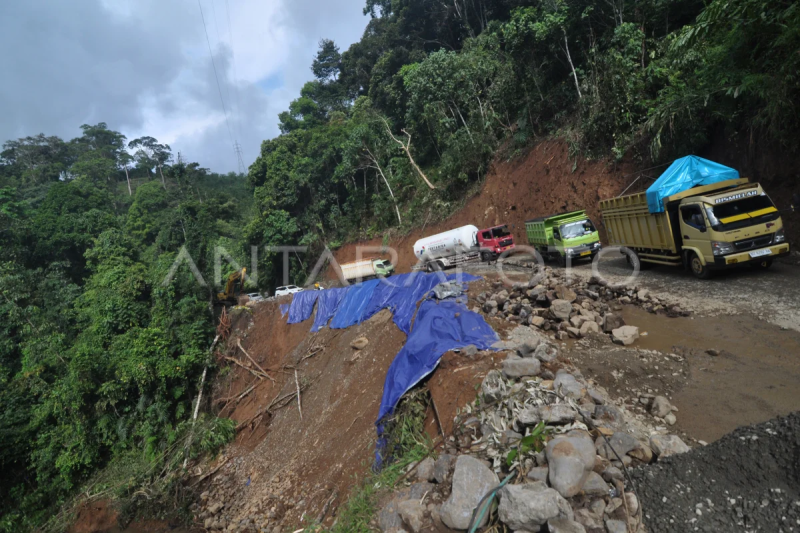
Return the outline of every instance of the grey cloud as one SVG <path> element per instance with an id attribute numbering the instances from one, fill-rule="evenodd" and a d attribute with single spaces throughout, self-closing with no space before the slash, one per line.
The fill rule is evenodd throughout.
<path id="1" fill-rule="evenodd" d="M 180 68 L 179 52 L 168 46 L 168 37 L 138 24 L 139 21 L 118 19 L 108 12 L 95 0 L 73 0 L 69 2 L 3 2 L 0 8 L 0 31 L 4 52 L 0 56 L 0 71 L 5 72 L 0 89 L 0 138 L 7 139 L 41 132 L 69 136 L 77 133 L 81 123 L 102 121 L 135 125 L 141 123 L 141 111 L 137 103 L 142 94 L 167 83 L 176 76 Z"/>
<path id="2" fill-rule="evenodd" d="M 41 133 L 71 138 L 80 134 L 80 124 L 103 122 L 129 136 L 144 134 L 159 137 L 181 132 L 168 141 L 175 152 L 216 171 L 226 172 L 238 168 L 225 121 L 209 125 L 211 117 L 221 116 L 222 108 L 196 1 L 190 0 L 120 0 L 109 1 L 107 5 L 128 7 L 127 12 L 108 10 L 100 0 L 27 0 L 0 2 L 0 72 L 4 72 L 0 92 L 0 141 Z M 263 20 L 264 28 L 283 23 L 291 41 L 284 43 L 290 54 L 279 70 L 266 76 L 282 80 L 283 86 L 265 91 L 255 83 L 232 83 L 231 50 L 216 41 L 219 35 L 209 12 L 206 19 L 233 135 L 241 143 L 246 166 L 256 158 L 262 141 L 278 134 L 277 117 L 312 76 L 309 67 L 321 38 L 333 38 L 343 49 L 359 38 L 367 22 L 361 0 L 283 0 L 284 15 L 280 21 Z M 223 39 L 227 34 L 225 19 L 218 19 Z M 234 40 L 235 46 L 259 46 L 257 42 L 244 43 Z M 236 0 L 244 10 L 251 0 Z M 224 2 L 217 0 L 218 18 Z M 155 122 L 164 131 L 152 131 Z M 211 0 L 202 0 L 206 10 Z"/>

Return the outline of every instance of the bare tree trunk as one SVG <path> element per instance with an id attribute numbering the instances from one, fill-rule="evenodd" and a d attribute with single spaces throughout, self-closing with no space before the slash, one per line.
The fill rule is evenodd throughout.
<path id="1" fill-rule="evenodd" d="M 400 146 L 406 154 L 413 168 L 418 172 L 430 189 L 436 189 L 436 187 L 429 181 L 427 177 L 414 160 L 410 151 L 411 141 L 411 135 L 406 130 L 402 130 L 408 137 L 408 143 L 405 144 L 393 135 L 387 121 L 382 117 L 388 133 L 393 140 L 400 145 Z"/>
<path id="2" fill-rule="evenodd" d="M 129 196 L 132 196 L 132 192 L 131 183 L 128 171 L 127 164 L 125 166 L 125 170 L 128 188 L 129 190 Z"/>
<path id="3" fill-rule="evenodd" d="M 454 104 L 459 116 L 467 131 L 472 144 L 473 144 L 474 146 L 475 142 L 470 129 L 465 120 L 457 104 Z"/>
<path id="4" fill-rule="evenodd" d="M 162 185 L 165 190 L 167 189 L 166 187 L 165 180 L 161 166 L 162 165 L 158 165 L 158 169 L 161 177 Z"/>
<path id="5" fill-rule="evenodd" d="M 564 37 L 564 47 L 567 58 L 571 68 L 579 99 L 581 99 L 582 95 L 580 90 L 579 83 L 576 71 L 574 65 L 572 61 L 571 56 L 569 49 L 567 36 L 566 31 L 562 29 Z"/>
<path id="6" fill-rule="evenodd" d="M 386 185 L 391 197 L 395 207 L 396 213 L 398 220 L 398 224 L 401 225 L 402 223 L 401 217 L 395 196 L 394 195 L 391 187 L 376 157 L 371 152 L 368 147 L 364 147 L 369 155 L 369 158 L 373 164 L 373 168 L 377 170 L 383 179 Z"/>

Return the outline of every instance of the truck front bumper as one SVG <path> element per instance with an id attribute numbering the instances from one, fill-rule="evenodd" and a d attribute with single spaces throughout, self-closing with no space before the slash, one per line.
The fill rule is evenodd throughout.
<path id="1" fill-rule="evenodd" d="M 789 243 L 782 243 L 755 250 L 722 256 L 715 257 L 713 265 L 708 265 L 715 269 L 721 269 L 728 268 L 750 263 L 758 263 L 767 260 L 788 255 L 790 251 L 790 247 Z M 750 254 L 760 254 L 764 254 L 754 257 Z M 769 249 L 769 253 L 764 252 Z"/>

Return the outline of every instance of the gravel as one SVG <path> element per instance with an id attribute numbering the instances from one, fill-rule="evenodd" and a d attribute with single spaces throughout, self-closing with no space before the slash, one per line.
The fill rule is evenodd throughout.
<path id="1" fill-rule="evenodd" d="M 632 472 L 643 507 L 644 521 L 651 532 L 717 532 L 748 531 L 781 532 L 800 531 L 800 412 L 756 425 L 742 427 L 707 446 L 694 449 L 690 452 L 666 458 L 655 464 L 639 468 Z"/>

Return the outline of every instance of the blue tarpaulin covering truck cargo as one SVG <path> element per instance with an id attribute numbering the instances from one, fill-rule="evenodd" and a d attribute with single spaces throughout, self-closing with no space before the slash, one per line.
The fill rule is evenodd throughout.
<path id="1" fill-rule="evenodd" d="M 648 207 L 651 213 L 659 213 L 664 212 L 663 199 L 700 185 L 709 185 L 728 180 L 739 178 L 739 171 L 706 159 L 695 156 L 687 156 L 674 161 L 660 177 L 646 191 Z"/>
<path id="2" fill-rule="evenodd" d="M 383 422 L 393 411 L 401 397 L 434 370 L 443 354 L 450 350 L 473 345 L 480 349 L 489 349 L 498 339 L 497 335 L 479 314 L 469 311 L 460 299 L 448 298 L 438 302 L 432 299 L 437 291 L 440 298 L 457 293 L 452 283 L 478 281 L 479 277 L 461 273 L 445 275 L 441 272 L 430 274 L 417 272 L 397 276 L 384 280 L 373 280 L 344 288 L 296 293 L 289 308 L 289 323 L 293 324 L 309 320 L 316 306 L 317 312 L 311 331 L 318 331 L 329 322 L 332 329 L 346 328 L 363 322 L 384 308 L 393 311 L 395 324 L 408 335 L 407 341 L 393 361 L 387 373 L 377 426 L 379 439 L 376 454 L 376 466 L 381 466 L 384 456 Z M 439 284 L 443 285 L 440 291 L 434 290 Z M 418 311 L 416 305 L 423 299 Z"/>

